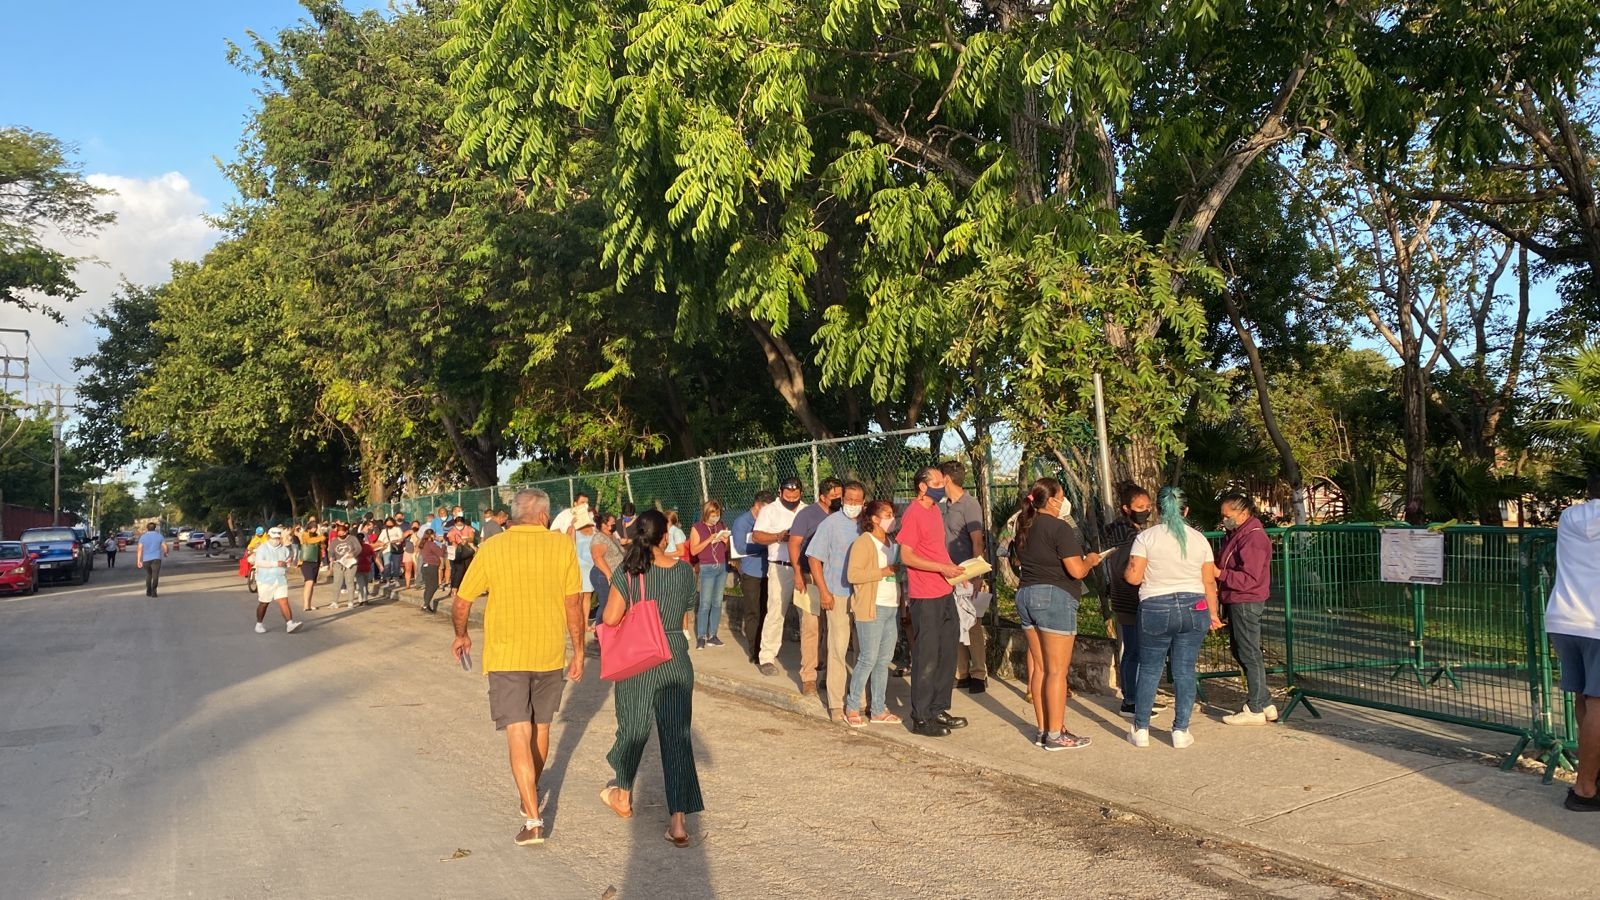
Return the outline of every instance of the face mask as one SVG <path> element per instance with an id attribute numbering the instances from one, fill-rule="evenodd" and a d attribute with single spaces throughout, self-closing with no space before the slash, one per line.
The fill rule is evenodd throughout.
<path id="1" fill-rule="evenodd" d="M 847 517 L 853 519 L 857 518 L 863 509 L 865 504 L 844 504 L 841 509 Z"/>
<path id="2" fill-rule="evenodd" d="M 792 511 L 796 510 L 800 504 L 800 500 L 789 501 L 791 500 L 780 500 L 781 503 L 787 510 Z"/>
<path id="3" fill-rule="evenodd" d="M 1072 507 L 1069 499 L 1062 496 L 1060 508 L 1058 509 L 1057 516 L 1060 519 L 1065 520 L 1070 518 Z"/>
<path id="4" fill-rule="evenodd" d="M 1240 523 L 1233 519 L 1224 517 L 1221 523 L 1221 528 L 1225 531 L 1231 531 L 1236 529 L 1239 527 Z"/>
<path id="5" fill-rule="evenodd" d="M 946 489 L 942 487 L 938 488 L 929 487 L 926 491 L 926 496 L 931 500 L 936 503 L 943 501 L 946 497 Z"/>
<path id="6" fill-rule="evenodd" d="M 896 521 L 893 517 L 887 519 L 879 520 L 879 525 L 886 533 L 895 531 Z"/>
<path id="7" fill-rule="evenodd" d="M 1151 510 L 1144 510 L 1142 511 L 1132 511 L 1128 514 L 1131 521 L 1138 525 L 1144 525 L 1149 522 L 1151 515 Z"/>
<path id="8" fill-rule="evenodd" d="M 840 510 L 842 506 L 842 498 L 834 498 L 829 504 L 829 512 L 836 512 Z"/>
<path id="9" fill-rule="evenodd" d="M 708 526 L 716 526 L 720 521 L 720 515 L 712 515 L 707 517 L 706 522 Z"/>

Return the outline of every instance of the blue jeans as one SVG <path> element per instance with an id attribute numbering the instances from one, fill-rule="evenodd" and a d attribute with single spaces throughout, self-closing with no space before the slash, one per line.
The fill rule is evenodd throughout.
<path id="1" fill-rule="evenodd" d="M 594 593 L 596 605 L 592 617 L 592 621 L 596 626 L 600 623 L 602 614 L 609 597 L 610 583 L 601 569 L 597 565 L 590 570 L 591 589 Z"/>
<path id="2" fill-rule="evenodd" d="M 389 551 L 384 554 L 383 577 L 389 580 L 399 580 L 401 577 L 401 553 L 397 551 Z"/>
<path id="3" fill-rule="evenodd" d="M 1119 613 L 1117 631 L 1121 644 L 1121 655 L 1118 671 L 1118 676 L 1123 704 L 1130 706 L 1135 704 L 1136 691 L 1141 649 L 1137 619 L 1131 623 L 1124 623 Z"/>
<path id="4" fill-rule="evenodd" d="M 701 565 L 699 576 L 699 600 L 696 616 L 696 629 L 698 638 L 708 639 L 715 636 L 720 626 L 727 575 L 726 566 L 722 564 L 707 563 Z"/>
<path id="5" fill-rule="evenodd" d="M 898 609 L 891 607 L 877 607 L 875 620 L 855 622 L 858 644 L 858 657 L 850 676 L 845 705 L 846 712 L 859 713 L 863 690 L 870 687 L 870 715 L 876 716 L 886 711 L 886 689 L 889 671 L 898 635 Z"/>
<path id="6" fill-rule="evenodd" d="M 1148 729 L 1159 681 L 1170 652 L 1171 670 L 1174 688 L 1174 730 L 1188 730 L 1197 688 L 1196 665 L 1201 645 L 1210 627 L 1210 612 L 1202 593 L 1174 593 L 1141 600 L 1138 611 L 1140 655 L 1135 706 L 1134 728 Z"/>

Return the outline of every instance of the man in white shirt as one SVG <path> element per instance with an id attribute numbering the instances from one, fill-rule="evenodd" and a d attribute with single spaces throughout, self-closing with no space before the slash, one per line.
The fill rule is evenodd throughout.
<path id="1" fill-rule="evenodd" d="M 259 634 L 266 634 L 264 619 L 270 603 L 276 601 L 285 621 L 287 633 L 293 633 L 301 627 L 301 623 L 293 618 L 288 600 L 288 569 L 292 565 L 293 549 L 283 541 L 284 534 L 282 528 L 274 527 L 267 532 L 267 541 L 256 548 L 252 559 L 255 571 L 258 597 L 255 632 Z"/>
<path id="2" fill-rule="evenodd" d="M 149 598 L 157 596 L 161 565 L 168 552 L 167 544 L 154 522 L 147 524 L 147 531 L 139 537 L 136 550 L 136 567 L 144 569 L 146 573 L 146 594 Z"/>
<path id="3" fill-rule="evenodd" d="M 574 522 L 580 512 L 589 513 L 592 520 L 592 512 L 589 508 L 589 498 L 585 493 L 579 492 L 576 496 L 572 506 L 560 512 L 551 523 L 550 530 L 556 532 L 567 534 L 570 536 L 575 534 Z"/>
<path id="4" fill-rule="evenodd" d="M 1575 812 L 1600 811 L 1600 796 L 1596 789 L 1600 766 L 1600 464 L 1590 468 L 1587 481 L 1588 501 L 1565 509 L 1558 524 L 1556 575 L 1545 613 L 1545 626 L 1561 664 L 1561 690 L 1574 694 L 1578 728 L 1578 765 L 1575 784 L 1566 794 L 1565 807 Z"/>
<path id="5" fill-rule="evenodd" d="M 772 676 L 777 674 L 776 660 L 782 642 L 783 626 L 788 611 L 793 602 L 795 586 L 795 571 L 790 557 L 789 530 L 797 514 L 805 505 L 801 498 L 801 485 L 797 478 L 791 477 L 784 480 L 780 487 L 779 502 L 767 504 L 758 515 L 752 534 L 752 542 L 768 547 L 767 609 L 762 629 L 758 664 L 762 675 Z"/>

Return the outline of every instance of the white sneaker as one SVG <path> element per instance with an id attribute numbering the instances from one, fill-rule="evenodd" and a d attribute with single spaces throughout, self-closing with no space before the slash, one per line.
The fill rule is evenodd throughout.
<path id="1" fill-rule="evenodd" d="M 1172 745 L 1176 749 L 1184 749 L 1193 745 L 1194 739 L 1188 730 L 1174 730 L 1171 734 Z"/>
<path id="2" fill-rule="evenodd" d="M 1239 712 L 1224 716 L 1222 720 L 1225 724 L 1235 726 L 1257 726 L 1267 724 L 1268 720 L 1265 712 L 1251 712 L 1247 707 Z"/>
<path id="3" fill-rule="evenodd" d="M 302 622 L 298 620 L 291 620 L 286 623 L 286 632 L 291 634 L 297 631 L 301 627 Z"/>
<path id="4" fill-rule="evenodd" d="M 264 623 L 259 622 L 255 624 L 254 631 L 258 634 L 263 634 L 267 633 L 267 629 Z"/>
<path id="5" fill-rule="evenodd" d="M 1135 747 L 1144 748 L 1149 746 L 1149 729 L 1130 729 L 1127 740 Z"/>
<path id="6" fill-rule="evenodd" d="M 1270 704 L 1263 708 L 1263 715 L 1268 722 L 1275 722 L 1279 720 L 1279 713 L 1276 706 Z"/>

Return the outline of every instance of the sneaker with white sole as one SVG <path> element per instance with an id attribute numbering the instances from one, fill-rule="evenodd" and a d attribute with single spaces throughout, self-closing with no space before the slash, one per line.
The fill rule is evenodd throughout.
<path id="1" fill-rule="evenodd" d="M 1264 712 L 1253 712 L 1246 708 L 1239 712 L 1227 715 L 1222 718 L 1223 724 L 1234 726 L 1263 726 L 1269 722 Z"/>
<path id="2" fill-rule="evenodd" d="M 1127 740 L 1135 747 L 1144 748 L 1149 746 L 1149 729 L 1143 729 L 1135 728 L 1130 730 Z"/>
<path id="3" fill-rule="evenodd" d="M 1191 734 L 1188 730 L 1174 730 L 1171 734 L 1172 744 L 1175 749 L 1184 749 L 1193 745 L 1194 740 Z"/>
<path id="4" fill-rule="evenodd" d="M 255 624 L 254 629 L 255 633 L 259 634 L 263 634 L 267 633 L 267 629 L 264 623 L 259 622 Z"/>
<path id="5" fill-rule="evenodd" d="M 1279 712 L 1276 705 L 1270 704 L 1263 708 L 1263 714 L 1268 722 L 1275 722 L 1279 720 Z"/>
<path id="6" fill-rule="evenodd" d="M 291 620 L 286 623 L 286 632 L 291 634 L 297 631 L 303 624 L 300 620 Z"/>

